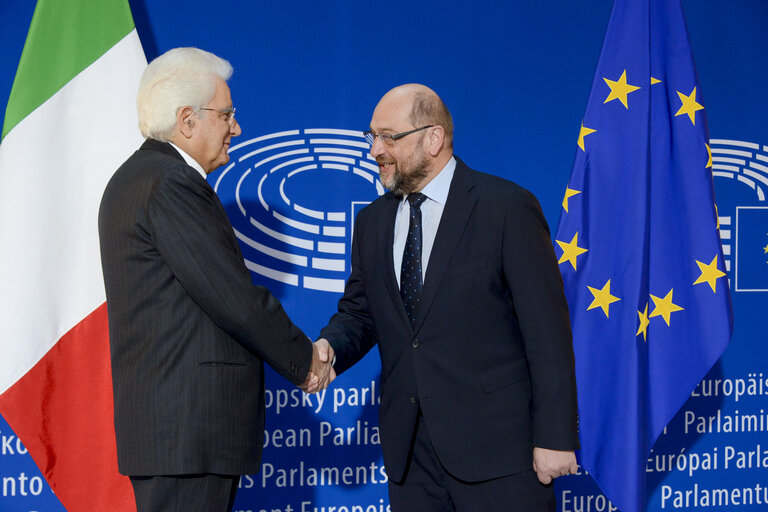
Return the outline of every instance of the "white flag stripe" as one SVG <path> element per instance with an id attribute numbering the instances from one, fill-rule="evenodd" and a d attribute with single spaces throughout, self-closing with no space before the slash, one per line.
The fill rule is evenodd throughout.
<path id="1" fill-rule="evenodd" d="M 0 281 L 4 289 L 0 299 L 0 394 L 23 375 L 68 331 L 105 301 L 100 262 L 97 226 L 98 207 L 106 183 L 117 168 L 141 143 L 135 104 L 139 78 L 147 64 L 137 34 L 135 29 L 13 128 L 0 144 L 0 235 L 3 241 L 0 256 Z M 39 141 L 45 141 L 46 146 L 40 148 Z"/>

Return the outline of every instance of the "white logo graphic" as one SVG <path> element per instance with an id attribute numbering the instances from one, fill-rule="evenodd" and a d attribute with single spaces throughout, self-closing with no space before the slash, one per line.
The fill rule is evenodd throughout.
<path id="1" fill-rule="evenodd" d="M 227 209 L 238 239 L 243 243 L 246 266 L 254 273 L 293 286 L 328 292 L 342 292 L 348 271 L 347 262 L 355 211 L 386 192 L 378 179 L 378 167 L 368 152 L 369 146 L 360 131 L 330 129 L 305 129 L 274 133 L 251 139 L 230 148 L 231 162 L 215 180 L 214 188 Z"/>
<path id="2" fill-rule="evenodd" d="M 765 233 L 762 228 L 762 214 L 768 207 L 768 146 L 743 141 L 719 139 L 712 139 L 710 143 L 712 156 L 712 169 L 714 177 L 732 180 L 729 185 L 741 185 L 726 190 L 724 198 L 718 191 L 718 196 L 720 233 L 724 252 L 726 270 L 735 275 L 735 291 L 766 291 L 764 283 L 766 279 L 760 260 L 763 253 L 768 253 L 768 247 L 765 243 Z M 740 206 L 746 201 L 750 206 Z M 727 208 L 722 207 L 723 203 L 728 204 Z"/>

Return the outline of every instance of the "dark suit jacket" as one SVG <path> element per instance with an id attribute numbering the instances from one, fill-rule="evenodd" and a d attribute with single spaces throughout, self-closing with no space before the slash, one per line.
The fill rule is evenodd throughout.
<path id="1" fill-rule="evenodd" d="M 310 341 L 289 319 L 279 303 L 266 288 L 253 286 L 227 215 L 211 186 L 168 144 L 149 139 L 115 172 L 104 193 L 99 214 L 99 232 L 108 310 L 119 470 L 122 474 L 145 475 L 203 473 L 240 474 L 257 472 L 260 464 L 264 423 L 264 360 L 295 385 L 302 382 L 309 371 L 312 351 Z"/>
<path id="2" fill-rule="evenodd" d="M 451 474 L 466 481 L 478 481 L 531 469 L 533 446 L 564 450 L 578 448 L 574 364 L 568 310 L 548 229 L 536 199 L 527 191 L 508 181 L 475 171 L 458 161 L 427 269 L 415 330 L 411 327 L 403 307 L 393 267 L 393 234 L 398 198 L 389 192 L 361 211 L 356 219 L 352 251 L 352 270 L 337 312 L 322 332 L 336 350 L 336 372 L 343 372 L 378 342 L 382 365 L 380 419 L 381 441 L 387 473 L 393 481 L 402 480 L 419 407 L 439 459 Z"/>

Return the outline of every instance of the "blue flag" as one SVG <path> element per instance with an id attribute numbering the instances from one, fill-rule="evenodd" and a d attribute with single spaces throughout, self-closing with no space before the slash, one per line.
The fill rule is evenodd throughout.
<path id="1" fill-rule="evenodd" d="M 556 238 L 556 250 L 565 284 L 573 326 L 580 417 L 581 465 L 588 470 L 607 497 L 623 512 L 645 511 L 645 470 L 648 454 L 658 436 L 726 348 L 732 331 L 730 295 L 719 236 L 704 107 L 679 0 L 616 0 L 614 5 L 578 139 L 577 155 L 565 196 Z"/>

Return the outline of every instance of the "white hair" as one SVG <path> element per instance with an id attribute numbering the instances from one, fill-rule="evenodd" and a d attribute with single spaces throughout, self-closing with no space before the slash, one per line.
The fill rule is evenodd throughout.
<path id="1" fill-rule="evenodd" d="M 142 74 L 137 97 L 137 105 L 140 131 L 145 137 L 168 142 L 172 137 L 178 109 L 188 105 L 195 108 L 207 105 L 214 97 L 218 77 L 225 81 L 231 77 L 233 69 L 229 62 L 209 52 L 195 48 L 188 47 L 171 49 L 151 62 Z"/>

